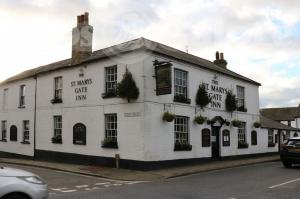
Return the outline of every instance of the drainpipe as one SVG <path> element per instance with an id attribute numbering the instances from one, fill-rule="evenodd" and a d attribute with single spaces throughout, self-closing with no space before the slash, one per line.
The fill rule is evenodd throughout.
<path id="1" fill-rule="evenodd" d="M 33 158 L 36 159 L 36 153 L 35 155 L 36 149 L 36 107 L 37 91 L 37 76 L 34 77 L 35 81 L 35 85 L 34 96 L 34 137 L 33 135 L 34 141 L 34 145 Z"/>

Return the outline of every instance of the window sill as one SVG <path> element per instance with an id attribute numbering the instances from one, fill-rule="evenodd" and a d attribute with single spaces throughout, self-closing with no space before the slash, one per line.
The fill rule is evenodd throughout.
<path id="1" fill-rule="evenodd" d="M 188 144 L 175 144 L 174 149 L 174 151 L 191 151 L 192 149 L 192 145 Z"/>
<path id="2" fill-rule="evenodd" d="M 26 108 L 24 107 L 26 106 L 20 106 L 17 108 L 22 109 Z"/>
<path id="3" fill-rule="evenodd" d="M 239 112 L 247 112 L 247 108 L 242 107 L 238 107 L 237 110 Z"/>
<path id="4" fill-rule="evenodd" d="M 9 140 L 12 142 L 17 142 L 19 140 Z"/>
<path id="5" fill-rule="evenodd" d="M 21 144 L 30 144 L 30 142 L 28 141 L 25 141 L 21 142 Z"/>
<path id="6" fill-rule="evenodd" d="M 117 97 L 116 93 L 102 93 L 102 98 L 105 99 L 109 98 L 113 98 Z"/>
<path id="7" fill-rule="evenodd" d="M 109 146 L 103 145 L 100 147 L 104 148 L 117 149 L 119 148 L 118 145 L 114 146 Z"/>
<path id="8" fill-rule="evenodd" d="M 62 99 L 58 98 L 55 98 L 51 100 L 52 105 L 53 104 L 62 103 L 63 102 Z"/>
<path id="9" fill-rule="evenodd" d="M 178 97 L 174 96 L 174 102 L 184 103 L 187 104 L 191 104 L 191 99 L 187 98 Z"/>
<path id="10" fill-rule="evenodd" d="M 7 142 L 7 140 L 5 139 L 1 139 L 0 142 Z"/>
<path id="11" fill-rule="evenodd" d="M 60 141 L 53 141 L 52 139 L 52 143 L 55 144 L 62 144 L 62 140 Z"/>
<path id="12" fill-rule="evenodd" d="M 73 141 L 73 144 L 76 145 L 86 145 L 86 142 L 78 141 Z"/>

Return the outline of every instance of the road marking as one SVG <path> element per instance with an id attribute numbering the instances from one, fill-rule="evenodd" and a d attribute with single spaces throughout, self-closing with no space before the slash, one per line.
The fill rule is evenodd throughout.
<path id="1" fill-rule="evenodd" d="M 279 187 L 284 185 L 298 181 L 300 181 L 300 178 L 292 180 L 279 184 L 275 185 L 274 185 L 268 188 L 270 188 L 271 189 Z"/>
<path id="2" fill-rule="evenodd" d="M 102 183 L 95 183 L 95 185 L 103 185 L 110 184 L 110 182 L 106 182 Z"/>
<path id="3" fill-rule="evenodd" d="M 76 186 L 76 188 L 85 188 L 90 186 L 88 185 L 80 185 Z"/>
<path id="4" fill-rule="evenodd" d="M 72 192 L 76 192 L 78 190 L 65 190 L 60 192 L 67 193 Z"/>
<path id="5" fill-rule="evenodd" d="M 51 190 L 56 191 L 61 191 L 65 189 L 68 189 L 66 188 L 51 188 Z"/>

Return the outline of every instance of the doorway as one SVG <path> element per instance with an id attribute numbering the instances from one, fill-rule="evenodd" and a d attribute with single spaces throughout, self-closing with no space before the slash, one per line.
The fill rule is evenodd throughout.
<path id="1" fill-rule="evenodd" d="M 211 140 L 212 148 L 211 146 L 212 154 L 212 158 L 215 159 L 221 158 L 220 157 L 220 127 L 216 126 L 212 126 L 212 135 Z"/>

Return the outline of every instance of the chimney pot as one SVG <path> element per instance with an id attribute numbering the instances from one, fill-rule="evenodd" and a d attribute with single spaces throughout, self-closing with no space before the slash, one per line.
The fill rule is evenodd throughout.
<path id="1" fill-rule="evenodd" d="M 84 23 L 85 25 L 89 25 L 89 13 L 87 12 L 85 12 L 84 17 Z"/>
<path id="2" fill-rule="evenodd" d="M 224 60 L 224 55 L 222 51 L 220 54 L 220 59 L 223 60 Z"/>
<path id="3" fill-rule="evenodd" d="M 216 51 L 216 60 L 219 60 L 219 53 L 220 52 Z"/>
<path id="4" fill-rule="evenodd" d="M 77 16 L 77 26 L 81 25 L 80 24 L 80 16 Z"/>

